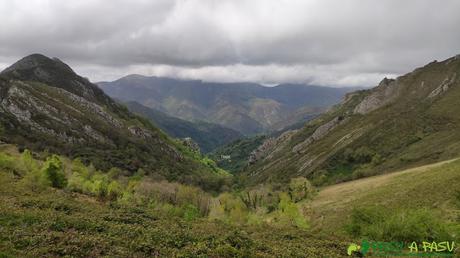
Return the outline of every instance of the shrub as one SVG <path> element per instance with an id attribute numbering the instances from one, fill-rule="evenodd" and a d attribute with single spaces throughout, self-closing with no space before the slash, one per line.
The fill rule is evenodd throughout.
<path id="1" fill-rule="evenodd" d="M 107 194 L 109 199 L 111 200 L 115 200 L 119 197 L 121 196 L 122 192 L 122 188 L 118 182 L 116 181 L 112 181 L 107 187 Z"/>
<path id="2" fill-rule="evenodd" d="M 286 193 L 282 193 L 281 195 L 280 193 L 280 199 L 278 215 L 277 219 L 283 224 L 290 225 L 305 229 L 308 228 L 308 224 L 305 218 L 300 212 L 298 207 L 291 199 Z"/>
<path id="3" fill-rule="evenodd" d="M 0 168 L 3 169 L 14 169 L 15 166 L 14 165 L 15 162 L 13 158 L 7 154 L 3 153 L 0 153 Z"/>
<path id="4" fill-rule="evenodd" d="M 199 217 L 200 217 L 200 213 L 199 209 L 195 206 L 191 204 L 187 204 L 183 209 L 184 209 L 184 214 L 183 216 L 185 220 L 190 221 L 194 220 Z"/>
<path id="5" fill-rule="evenodd" d="M 63 164 L 59 157 L 56 155 L 52 155 L 51 157 L 47 158 L 47 159 L 43 166 L 41 170 L 42 175 L 43 175 L 52 187 L 61 188 L 65 187 L 67 184 L 67 180 L 64 173 Z"/>
<path id="6" fill-rule="evenodd" d="M 434 215 L 432 211 L 425 209 L 419 209 L 413 210 L 405 209 L 392 211 L 388 209 L 385 213 L 383 208 L 375 207 L 357 208 L 353 209 L 350 223 L 346 225 L 346 231 L 354 237 L 366 237 L 372 240 L 385 241 L 418 241 L 449 240 L 451 237 L 447 229 L 447 225 Z"/>
<path id="7" fill-rule="evenodd" d="M 312 184 L 305 178 L 303 177 L 297 177 L 299 178 L 294 178 L 290 181 L 288 193 L 290 197 L 293 202 L 298 202 L 307 198 L 311 195 L 314 191 Z"/>
<path id="8" fill-rule="evenodd" d="M 21 165 L 26 172 L 35 172 L 39 170 L 39 165 L 37 161 L 33 158 L 32 153 L 28 150 L 24 150 L 24 151 L 21 156 Z"/>

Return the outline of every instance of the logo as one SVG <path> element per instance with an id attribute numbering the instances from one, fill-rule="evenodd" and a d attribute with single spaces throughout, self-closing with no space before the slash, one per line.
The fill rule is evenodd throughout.
<path id="1" fill-rule="evenodd" d="M 414 241 L 410 243 L 400 242 L 389 242 L 371 241 L 363 240 L 361 245 L 353 243 L 348 246 L 347 250 L 347 254 L 351 257 L 354 253 L 358 253 L 363 257 L 367 255 L 378 256 L 421 256 L 452 257 L 455 249 L 455 241 L 429 242 L 428 241 L 418 242 Z"/>

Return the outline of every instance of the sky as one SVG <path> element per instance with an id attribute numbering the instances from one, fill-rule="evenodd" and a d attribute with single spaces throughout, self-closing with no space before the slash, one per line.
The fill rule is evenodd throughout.
<path id="1" fill-rule="evenodd" d="M 22 57 L 34 53 L 40 53 L 63 60 L 77 72 L 94 82 L 113 80 L 132 73 L 147 75 L 220 82 L 254 82 L 270 85 L 285 83 L 304 83 L 328 86 L 374 86 L 383 78 L 401 75 L 434 60 L 442 60 L 460 53 L 460 1 L 456 0 L 281 0 L 44 0 L 0 0 L 0 69 L 5 68 Z"/>

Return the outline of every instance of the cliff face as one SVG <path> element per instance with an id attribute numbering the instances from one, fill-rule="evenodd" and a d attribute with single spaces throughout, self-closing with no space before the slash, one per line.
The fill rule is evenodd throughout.
<path id="1" fill-rule="evenodd" d="M 282 136 L 265 142 L 251 157 L 251 165 L 246 172 L 252 182 L 275 181 L 285 181 L 291 177 L 302 175 L 318 181 L 334 182 L 378 173 L 415 164 L 432 162 L 460 155 L 460 134 L 455 128 L 460 129 L 460 108 L 455 99 L 460 96 L 460 81 L 457 75 L 460 71 L 460 60 L 458 56 L 439 62 L 435 61 L 396 79 L 384 79 L 374 88 L 347 94 L 342 102 L 328 112 L 307 123 L 302 129 L 286 133 L 289 137 Z"/>

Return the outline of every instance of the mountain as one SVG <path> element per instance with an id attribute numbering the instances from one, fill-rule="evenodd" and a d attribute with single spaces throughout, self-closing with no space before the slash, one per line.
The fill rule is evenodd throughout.
<path id="1" fill-rule="evenodd" d="M 39 54 L 33 54 L 22 59 L 0 73 L 0 141 L 15 144 L 22 148 L 59 154 L 74 158 L 79 158 L 86 163 L 91 163 L 98 169 L 106 171 L 112 167 L 118 167 L 131 174 L 141 170 L 156 177 L 211 187 L 209 182 L 216 182 L 221 175 L 214 169 L 200 161 L 198 157 L 184 146 L 169 138 L 165 134 L 145 120 L 135 115 L 114 101 L 95 85 L 77 74 L 68 66 L 57 58 L 52 59 Z"/>
<path id="2" fill-rule="evenodd" d="M 285 84 L 274 87 L 267 87 L 252 83 L 213 83 L 194 80 L 188 81 L 157 77 L 147 77 L 139 75 L 130 75 L 112 82 L 102 82 L 98 84 L 109 96 L 126 101 L 135 101 L 173 116 L 192 121 L 205 121 L 218 124 L 241 132 L 245 134 L 251 134 L 280 129 L 298 121 L 298 119 L 308 119 L 310 115 L 320 113 L 330 106 L 339 102 L 345 93 L 353 90 L 349 88 L 333 88 L 294 84 Z"/>
<path id="3" fill-rule="evenodd" d="M 362 90 L 347 94 L 343 101 L 326 113 L 309 122 L 301 129 L 287 131 L 278 137 L 266 140 L 250 157 L 252 164 L 246 172 L 249 181 L 253 183 L 270 181 L 283 182 L 292 177 L 303 175 L 309 177 L 316 184 L 329 184 L 395 170 L 449 159 L 460 155 L 460 107 L 457 102 L 460 97 L 460 55 L 441 62 L 435 61 L 395 79 L 383 79 L 377 87 L 367 90 Z"/>
<path id="4" fill-rule="evenodd" d="M 228 144 L 220 147 L 216 149 L 208 155 L 218 164 L 216 165 L 230 172 L 234 173 L 238 173 L 242 171 L 248 164 L 248 157 L 256 148 L 262 144 L 267 137 L 266 135 L 256 135 L 258 136 L 247 137 L 239 139 Z"/>
<path id="5" fill-rule="evenodd" d="M 151 120 L 157 127 L 161 129 L 169 135 L 178 138 L 185 138 L 189 137 L 198 144 L 202 152 L 207 153 L 215 149 L 220 146 L 222 146 L 242 137 L 242 134 L 232 129 L 215 124 L 204 122 L 192 122 L 170 116 L 160 111 L 142 105 L 136 102 L 131 101 L 125 103 L 129 110 L 134 113 L 141 115 Z"/>

